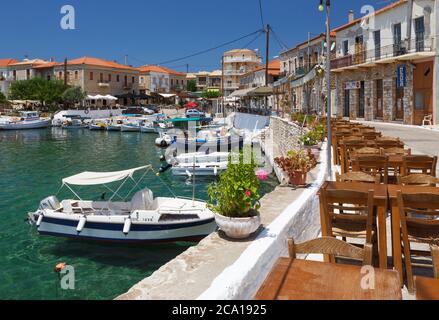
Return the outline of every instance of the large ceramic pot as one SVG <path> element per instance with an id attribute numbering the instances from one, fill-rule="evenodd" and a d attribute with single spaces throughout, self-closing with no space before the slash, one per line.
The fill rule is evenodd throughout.
<path id="1" fill-rule="evenodd" d="M 259 212 L 254 216 L 243 218 L 236 218 L 226 217 L 222 215 L 215 213 L 215 219 L 218 226 L 228 237 L 235 239 L 245 239 L 257 231 L 261 225 L 261 218 Z"/>
<path id="2" fill-rule="evenodd" d="M 290 180 L 289 183 L 295 186 L 303 186 L 307 184 L 307 172 L 298 171 L 294 171 L 293 173 L 289 175 Z"/>

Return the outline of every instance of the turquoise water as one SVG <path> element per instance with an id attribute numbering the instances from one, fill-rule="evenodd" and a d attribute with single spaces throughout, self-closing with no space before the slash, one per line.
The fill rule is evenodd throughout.
<path id="1" fill-rule="evenodd" d="M 55 128 L 44 130 L 20 131 L 13 132 L 0 131 L 0 299 L 113 299 L 178 255 L 195 243 L 154 244 L 142 245 L 121 245 L 74 241 L 62 238 L 38 236 L 36 229 L 25 222 L 27 212 L 36 210 L 41 199 L 58 192 L 62 178 L 84 171 L 116 171 L 151 164 L 157 170 L 161 165 L 158 158 L 163 152 L 154 145 L 155 135 L 134 133 L 106 132 L 96 132 L 85 130 L 63 130 Z M 75 268 L 75 290 L 66 291 L 59 289 L 59 281 L 52 268 L 59 262 L 65 262 Z M 184 178 L 175 178 L 169 172 L 162 175 L 161 179 L 179 196 L 192 197 L 192 183 Z M 171 191 L 151 172 L 145 179 L 143 184 L 149 187 L 156 196 L 172 196 Z M 78 188 L 78 193 L 84 198 L 98 199 L 105 189 Z M 210 181 L 204 178 L 196 181 L 196 198 L 206 199 L 206 186 Z M 263 193 L 272 190 L 276 181 L 272 178 L 263 186 Z M 61 191 L 57 198 L 71 198 L 69 191 Z M 125 193 L 132 189 L 128 185 Z"/>

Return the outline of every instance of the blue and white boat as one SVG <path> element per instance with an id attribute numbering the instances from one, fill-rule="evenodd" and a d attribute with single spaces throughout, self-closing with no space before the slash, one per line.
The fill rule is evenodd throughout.
<path id="1" fill-rule="evenodd" d="M 51 119 L 40 118 L 39 113 L 34 111 L 24 111 L 20 113 L 20 118 L 12 118 L 14 117 L 4 118 L 0 119 L 0 130 L 16 130 L 35 129 L 48 128 L 51 124 Z"/>
<path id="2" fill-rule="evenodd" d="M 63 186 L 69 189 L 76 198 L 60 201 L 54 195 L 41 201 L 38 210 L 29 214 L 29 220 L 36 225 L 40 235 L 58 236 L 86 240 L 125 242 L 146 242 L 192 240 L 199 240 L 216 230 L 214 215 L 207 207 L 205 202 L 193 199 L 160 197 L 154 198 L 152 191 L 146 188 L 139 191 L 128 202 L 118 194 L 124 184 L 130 180 L 138 186 L 143 178 L 152 169 L 150 165 L 118 172 L 85 172 L 62 180 Z M 72 188 L 72 186 L 93 186 L 102 185 L 111 190 L 107 185 L 116 182 L 121 182 L 120 186 L 115 190 L 109 200 L 93 201 L 82 200 Z M 134 172 L 145 172 L 140 179 L 133 179 Z M 113 201 L 118 195 L 123 201 Z"/>

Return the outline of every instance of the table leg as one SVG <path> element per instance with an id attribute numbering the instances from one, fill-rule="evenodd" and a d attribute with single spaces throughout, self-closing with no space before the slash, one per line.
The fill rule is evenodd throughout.
<path id="1" fill-rule="evenodd" d="M 378 206 L 378 230 L 379 260 L 379 267 L 382 269 L 387 269 L 387 244 L 386 223 L 386 208 L 382 206 Z"/>
<path id="2" fill-rule="evenodd" d="M 320 200 L 320 213 L 321 229 L 322 235 L 323 237 L 330 236 L 328 229 L 326 218 L 324 215 L 324 211 L 322 202 Z M 331 260 L 330 256 L 325 254 L 324 256 L 323 254 L 324 262 L 331 262 Z"/>
<path id="3" fill-rule="evenodd" d="M 398 271 L 402 284 L 403 282 L 402 254 L 401 240 L 400 221 L 400 217 L 399 208 L 396 206 L 392 206 L 392 211 L 391 215 L 392 223 L 392 238 L 393 256 L 393 260 L 394 268 Z"/>

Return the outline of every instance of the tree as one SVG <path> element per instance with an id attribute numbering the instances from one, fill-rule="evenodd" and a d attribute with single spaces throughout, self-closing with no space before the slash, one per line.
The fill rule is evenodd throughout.
<path id="1" fill-rule="evenodd" d="M 190 92 L 196 92 L 197 90 L 196 80 L 189 80 L 187 83 L 187 91 Z"/>
<path id="2" fill-rule="evenodd" d="M 7 100 L 5 95 L 1 92 L 0 93 L 0 104 L 2 104 L 6 102 Z"/>
<path id="3" fill-rule="evenodd" d="M 82 89 L 83 88 L 75 86 L 77 87 L 71 87 L 65 90 L 62 95 L 62 100 L 66 103 L 70 105 L 78 103 L 80 103 L 85 99 L 86 95 Z"/>
<path id="4" fill-rule="evenodd" d="M 10 99 L 15 100 L 35 100 L 41 102 L 41 104 L 45 106 L 49 105 L 51 106 L 62 101 L 62 95 L 66 89 L 66 87 L 62 81 L 56 80 L 47 80 L 40 78 L 33 78 L 35 79 L 14 82 L 10 88 Z"/>
<path id="5" fill-rule="evenodd" d="M 220 93 L 219 91 L 215 91 L 207 90 L 202 93 L 202 97 L 206 99 L 213 99 L 218 98 L 220 97 Z"/>

